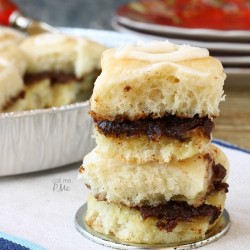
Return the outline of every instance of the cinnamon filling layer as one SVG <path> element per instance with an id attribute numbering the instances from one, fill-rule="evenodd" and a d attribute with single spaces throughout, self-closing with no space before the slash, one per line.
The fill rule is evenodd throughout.
<path id="1" fill-rule="evenodd" d="M 149 118 L 133 121 L 121 121 L 117 120 L 115 121 L 110 121 L 106 120 L 102 121 L 95 120 L 98 130 L 106 136 L 111 137 L 137 137 L 145 135 L 151 140 L 157 140 L 164 136 L 170 137 L 176 139 L 180 141 L 185 141 L 188 137 L 187 133 L 195 129 L 196 129 L 202 134 L 206 137 L 210 139 L 210 135 L 213 128 L 215 124 L 207 117 L 201 117 L 201 118 L 196 115 L 192 118 L 180 118 L 174 115 L 168 115 L 161 118 L 157 118 L 155 119 Z"/>
<path id="2" fill-rule="evenodd" d="M 30 73 L 25 74 L 24 78 L 24 82 L 26 85 L 30 85 L 39 81 L 47 79 L 50 79 L 51 85 L 58 84 L 68 83 L 70 81 L 82 82 L 84 78 L 85 77 L 82 77 L 78 78 L 74 73 L 58 72 L 48 71 L 46 72 L 42 72 L 30 74 Z M 93 75 L 93 83 L 98 76 L 101 72 L 101 70 L 97 69 L 96 69 L 89 73 L 89 74 Z"/>
<path id="3" fill-rule="evenodd" d="M 55 72 L 39 72 L 41 73 L 29 74 L 25 74 L 24 79 L 25 84 L 28 85 L 35 83 L 35 82 L 47 79 L 50 79 L 52 85 L 56 84 L 57 83 L 66 83 L 70 81 L 79 81 L 79 82 L 83 80 L 83 78 L 77 78 L 74 73 Z"/>
<path id="4" fill-rule="evenodd" d="M 222 182 L 224 178 L 226 175 L 226 169 L 220 164 L 215 164 L 213 161 L 212 170 L 213 168 L 213 173 L 210 186 L 209 186 L 208 190 L 208 194 L 215 193 L 213 192 L 224 190 L 226 194 L 228 191 L 229 185 L 226 183 Z"/>
<path id="5" fill-rule="evenodd" d="M 20 93 L 13 97 L 11 97 L 11 99 L 6 103 L 5 104 L 3 107 L 3 110 L 6 110 L 12 106 L 17 100 L 22 99 L 25 97 L 25 91 L 21 91 Z"/>
<path id="6" fill-rule="evenodd" d="M 156 227 L 161 230 L 165 230 L 168 232 L 170 232 L 177 226 L 178 222 L 188 222 L 193 219 L 206 218 L 210 218 L 209 224 L 213 224 L 220 215 L 221 213 L 221 209 L 215 206 L 211 205 L 203 204 L 196 208 L 190 205 L 184 201 L 169 201 L 168 203 L 159 205 L 154 207 L 152 206 L 144 206 L 135 208 L 140 211 L 141 215 L 144 220 L 150 217 L 153 217 L 157 219 Z"/>

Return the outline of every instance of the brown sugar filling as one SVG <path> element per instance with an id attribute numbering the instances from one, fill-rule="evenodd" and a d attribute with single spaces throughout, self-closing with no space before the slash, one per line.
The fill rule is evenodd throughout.
<path id="1" fill-rule="evenodd" d="M 188 222 L 194 219 L 205 218 L 209 218 L 209 224 L 213 224 L 217 220 L 221 213 L 221 208 L 212 205 L 204 204 L 198 207 L 193 206 L 184 201 L 170 201 L 165 204 L 161 204 L 157 206 L 149 206 L 145 205 L 141 207 L 136 207 L 136 209 L 140 211 L 141 215 L 144 220 L 150 217 L 153 217 L 157 219 L 156 227 L 162 230 L 166 230 L 167 232 L 171 232 L 177 226 L 178 222 Z"/>
<path id="2" fill-rule="evenodd" d="M 130 120 L 122 121 L 118 119 L 114 121 L 110 121 L 106 120 L 102 121 L 94 120 L 98 130 L 106 136 L 109 137 L 113 137 L 117 138 L 122 137 L 137 137 L 145 135 L 151 140 L 157 140 L 162 137 L 167 136 L 176 139 L 180 141 L 184 141 L 189 138 L 188 133 L 189 132 L 195 129 L 206 137 L 210 139 L 211 134 L 214 124 L 210 118 L 206 117 L 200 117 L 196 115 L 192 118 L 181 118 L 174 115 L 168 115 L 161 118 L 152 119 L 152 118 L 141 119 L 134 121 L 128 121 Z"/>
<path id="3" fill-rule="evenodd" d="M 26 85 L 30 85 L 39 81 L 46 79 L 50 79 L 51 85 L 58 84 L 68 83 L 70 81 L 82 82 L 84 78 L 85 77 L 77 77 L 74 73 L 64 72 L 46 71 L 47 72 L 31 73 L 26 73 L 24 77 L 24 82 Z M 102 72 L 98 69 L 96 69 L 89 73 L 96 77 Z"/>
<path id="4" fill-rule="evenodd" d="M 25 97 L 25 91 L 21 91 L 20 93 L 10 99 L 9 100 L 3 107 L 3 111 L 4 111 L 11 107 L 17 100 L 22 99 Z"/>
<path id="5" fill-rule="evenodd" d="M 66 83 L 70 81 L 79 81 L 79 82 L 83 80 L 83 78 L 77 78 L 74 73 L 56 72 L 42 72 L 38 73 L 30 74 L 25 74 L 24 79 L 24 81 L 26 85 L 30 85 L 38 81 L 40 81 L 46 79 L 50 79 L 52 85 L 58 83 Z"/>
<path id="6" fill-rule="evenodd" d="M 226 175 L 226 170 L 223 165 L 219 164 L 215 164 L 214 161 L 212 167 L 213 171 L 213 175 L 211 181 L 211 183 L 208 189 L 208 194 L 211 194 L 215 192 L 216 191 L 224 190 L 227 194 L 229 186 L 228 184 L 223 182 L 223 180 Z"/>

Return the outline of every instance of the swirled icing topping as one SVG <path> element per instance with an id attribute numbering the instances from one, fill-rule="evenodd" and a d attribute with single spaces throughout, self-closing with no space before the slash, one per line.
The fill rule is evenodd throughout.
<path id="1" fill-rule="evenodd" d="M 179 45 L 171 43 L 168 41 L 155 41 L 148 43 L 141 43 L 135 46 L 126 46 L 117 50 L 116 55 L 115 53 L 116 58 L 123 59 L 134 59 L 151 62 L 151 63 L 164 62 L 177 62 L 181 61 L 201 58 L 208 57 L 209 53 L 207 49 L 195 47 L 188 45 Z"/>

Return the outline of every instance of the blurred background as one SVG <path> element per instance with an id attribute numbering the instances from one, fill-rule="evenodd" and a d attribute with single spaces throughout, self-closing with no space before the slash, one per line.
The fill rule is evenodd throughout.
<path id="1" fill-rule="evenodd" d="M 132 1 L 126 0 L 72 0 L 68 1 L 54 0 L 13 0 L 14 3 L 20 7 L 20 8 L 27 16 L 34 17 L 50 24 L 53 26 L 76 27 L 82 28 L 105 29 L 113 29 L 111 25 L 112 14 L 116 8 L 120 5 Z"/>

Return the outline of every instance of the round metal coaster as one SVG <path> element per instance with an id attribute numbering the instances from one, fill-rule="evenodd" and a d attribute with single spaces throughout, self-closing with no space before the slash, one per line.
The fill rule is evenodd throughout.
<path id="1" fill-rule="evenodd" d="M 97 232 L 91 229 L 85 222 L 85 217 L 87 209 L 87 203 L 80 207 L 76 214 L 75 219 L 75 225 L 77 230 L 84 236 L 88 239 L 103 246 L 109 247 L 117 249 L 149 249 L 179 250 L 192 249 L 200 247 L 206 245 L 215 241 L 222 237 L 225 233 L 226 234 L 230 227 L 230 217 L 228 212 L 224 209 L 222 215 L 214 228 L 213 228 L 206 234 L 206 238 L 202 240 L 195 242 L 190 242 L 182 243 L 182 245 L 159 244 L 155 245 L 143 244 L 136 244 L 124 242 L 111 235 L 104 235 Z"/>

